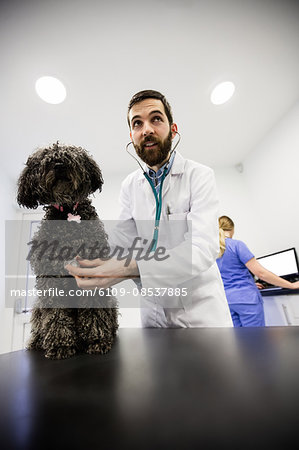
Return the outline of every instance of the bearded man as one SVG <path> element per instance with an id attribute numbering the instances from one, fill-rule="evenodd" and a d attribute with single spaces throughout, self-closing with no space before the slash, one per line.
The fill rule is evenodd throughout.
<path id="1" fill-rule="evenodd" d="M 149 251 L 164 250 L 163 257 L 131 258 L 128 265 L 124 259 L 95 260 L 91 261 L 80 260 L 81 267 L 66 266 L 70 273 L 76 277 L 79 288 L 107 288 L 125 279 L 140 279 L 141 307 L 141 318 L 143 327 L 182 327 L 233 326 L 220 274 L 216 262 L 219 250 L 218 205 L 214 175 L 212 169 L 193 161 L 185 159 L 179 152 L 172 150 L 172 142 L 178 133 L 177 125 L 173 120 L 171 108 L 164 95 L 154 90 L 145 90 L 134 95 L 129 104 L 127 117 L 131 140 L 138 156 L 145 163 L 145 167 L 132 173 L 123 181 L 120 196 L 121 211 L 119 220 L 133 224 L 136 231 L 135 235 L 145 244 L 151 241 Z"/>

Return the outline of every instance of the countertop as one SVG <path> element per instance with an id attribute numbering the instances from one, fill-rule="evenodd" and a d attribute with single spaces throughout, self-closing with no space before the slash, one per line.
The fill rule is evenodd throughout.
<path id="1" fill-rule="evenodd" d="M 112 350 L 106 355 L 79 355 L 64 361 L 47 360 L 41 352 L 21 351 L 0 355 L 0 450 L 19 449 L 33 450 L 60 449 L 144 449 L 177 448 L 228 449 L 290 448 L 290 442 L 295 449 L 299 441 L 299 327 L 269 327 L 261 328 L 135 329 L 120 329 Z"/>

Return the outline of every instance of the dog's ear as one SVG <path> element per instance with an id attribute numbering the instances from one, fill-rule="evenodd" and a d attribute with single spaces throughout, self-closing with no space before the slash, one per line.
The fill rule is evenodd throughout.
<path id="1" fill-rule="evenodd" d="M 32 157 L 29 157 L 27 161 L 26 166 L 23 170 L 19 178 L 18 183 L 17 201 L 20 206 L 23 206 L 28 208 L 35 209 L 38 207 L 38 168 L 36 164 L 34 164 Z"/>
<path id="2" fill-rule="evenodd" d="M 101 193 L 102 187 L 102 186 L 104 182 L 101 171 L 99 167 L 95 161 L 91 158 L 89 157 L 86 162 L 85 167 L 89 175 L 91 183 L 91 192 L 96 192 L 94 191 L 99 190 Z"/>

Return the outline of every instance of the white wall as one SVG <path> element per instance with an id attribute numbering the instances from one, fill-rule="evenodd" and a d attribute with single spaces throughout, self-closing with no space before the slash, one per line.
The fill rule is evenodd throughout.
<path id="1" fill-rule="evenodd" d="M 298 197 L 299 189 L 298 184 L 299 160 L 299 101 L 279 122 L 250 153 L 243 162 L 244 172 L 239 174 L 235 168 L 216 169 L 215 173 L 220 197 L 220 213 L 231 216 L 236 225 L 236 232 L 235 237 L 245 241 L 253 253 L 258 256 L 295 246 L 299 253 L 299 218 Z"/>
<path id="2" fill-rule="evenodd" d="M 257 232 L 255 238 L 256 246 L 261 254 L 294 246 L 299 252 L 299 216 L 298 199 L 299 189 L 298 185 L 299 163 L 299 101 L 293 108 L 282 119 L 264 138 L 244 162 L 244 176 L 249 190 L 255 201 L 257 226 L 261 227 L 261 233 Z"/>
<path id="3" fill-rule="evenodd" d="M 227 168 L 214 168 L 220 203 L 220 207 L 219 214 L 231 217 L 235 224 L 235 238 L 247 242 L 251 235 L 251 229 L 248 223 L 248 216 L 251 216 L 255 214 L 255 206 L 250 194 L 244 175 L 244 173 L 237 171 L 235 167 L 231 167 Z"/>
<path id="4" fill-rule="evenodd" d="M 104 184 L 103 184 L 101 193 L 96 193 L 94 198 L 91 197 L 93 206 L 97 209 L 97 213 L 102 220 L 117 220 L 119 216 L 120 206 L 118 201 L 120 190 L 121 184 L 126 175 L 119 173 L 113 173 L 113 174 L 103 171 Z"/>

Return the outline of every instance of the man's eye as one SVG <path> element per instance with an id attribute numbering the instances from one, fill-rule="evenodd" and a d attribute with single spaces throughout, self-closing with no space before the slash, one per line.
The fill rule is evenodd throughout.
<path id="1" fill-rule="evenodd" d="M 152 119 L 155 121 L 162 121 L 162 118 L 160 116 L 156 116 Z"/>
<path id="2" fill-rule="evenodd" d="M 133 123 L 133 128 L 135 128 L 141 125 L 141 121 L 138 120 Z"/>

